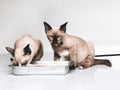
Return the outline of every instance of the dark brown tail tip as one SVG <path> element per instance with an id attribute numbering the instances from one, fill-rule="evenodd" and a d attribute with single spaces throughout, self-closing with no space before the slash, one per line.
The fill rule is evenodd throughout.
<path id="1" fill-rule="evenodd" d="M 106 61 L 105 64 L 107 66 L 112 67 L 112 65 L 110 61 L 108 60 L 104 60 Z"/>

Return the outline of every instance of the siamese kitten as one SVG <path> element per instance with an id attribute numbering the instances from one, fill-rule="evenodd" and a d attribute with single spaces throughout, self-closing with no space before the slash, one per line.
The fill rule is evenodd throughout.
<path id="1" fill-rule="evenodd" d="M 14 46 L 14 48 L 8 47 L 6 47 L 6 50 L 14 57 L 10 59 L 14 60 L 13 61 L 14 66 L 15 65 L 19 65 L 19 66 L 23 65 L 27 65 L 31 63 L 35 63 L 33 62 L 36 61 L 40 60 L 43 55 L 43 46 L 41 41 L 32 37 L 31 35 L 25 35 L 23 36 L 19 39 L 15 41 Z"/>
<path id="2" fill-rule="evenodd" d="M 67 22 L 65 23 L 59 27 L 52 27 L 46 22 L 44 22 L 45 30 L 47 37 L 49 40 L 54 51 L 54 59 L 55 61 L 60 59 L 61 57 L 65 59 L 63 60 L 70 60 L 71 64 L 71 66 L 78 67 L 87 68 L 92 66 L 93 65 L 106 65 L 110 67 L 111 67 L 111 64 L 109 60 L 103 60 L 95 59 L 94 56 L 95 58 L 95 53 L 93 44 L 90 42 L 86 42 L 86 41 L 79 37 L 73 36 L 66 33 L 66 28 Z"/>

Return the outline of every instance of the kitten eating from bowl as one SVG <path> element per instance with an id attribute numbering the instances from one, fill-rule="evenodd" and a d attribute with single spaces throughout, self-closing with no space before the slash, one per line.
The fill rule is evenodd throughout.
<path id="1" fill-rule="evenodd" d="M 25 35 L 21 37 L 22 38 L 16 40 L 14 44 L 14 48 L 8 47 L 6 47 L 6 49 L 13 57 L 12 59 L 11 57 L 11 61 L 13 62 L 13 65 L 18 66 L 25 66 L 35 62 L 35 61 L 39 61 L 43 55 L 43 47 L 42 42 L 38 39 L 33 38 L 31 35 Z"/>

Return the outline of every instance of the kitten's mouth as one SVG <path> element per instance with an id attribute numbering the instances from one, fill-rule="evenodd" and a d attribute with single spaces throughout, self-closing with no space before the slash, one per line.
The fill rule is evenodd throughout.
<path id="1" fill-rule="evenodd" d="M 52 42 L 52 46 L 56 46 L 55 47 L 59 46 L 59 44 L 53 44 Z"/>
<path id="2" fill-rule="evenodd" d="M 28 63 L 27 59 L 25 62 L 21 63 L 16 63 L 14 60 L 14 58 L 10 58 L 10 60 L 14 66 L 26 66 Z"/>
<path id="3" fill-rule="evenodd" d="M 63 44 L 63 42 L 59 42 L 61 43 L 52 43 L 52 47 L 53 46 L 57 47 Z"/>

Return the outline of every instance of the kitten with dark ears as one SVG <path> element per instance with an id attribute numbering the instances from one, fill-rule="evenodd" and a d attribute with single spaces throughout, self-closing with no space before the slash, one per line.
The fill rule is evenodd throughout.
<path id="1" fill-rule="evenodd" d="M 35 63 L 33 62 L 36 61 L 40 60 L 43 55 L 43 46 L 41 41 L 32 37 L 31 35 L 25 35 L 23 36 L 19 39 L 16 40 L 14 44 L 14 48 L 8 47 L 6 47 L 6 50 L 14 57 L 10 59 L 12 60 L 14 65 L 22 66 L 23 65 L 27 65 L 31 63 Z"/>
<path id="2" fill-rule="evenodd" d="M 44 22 L 45 30 L 48 40 L 49 40 L 54 51 L 54 60 L 57 61 L 55 60 L 60 60 L 61 57 L 65 59 L 63 60 L 70 60 L 71 64 L 71 66 L 75 67 L 79 67 L 86 68 L 90 67 L 94 65 L 105 65 L 110 67 L 112 66 L 110 61 L 108 60 L 103 60 L 95 59 L 94 56 L 95 58 L 95 53 L 93 44 L 91 42 L 87 42 L 81 38 L 79 37 L 73 36 L 66 33 L 66 28 L 67 22 L 62 25 L 59 27 L 52 27 L 46 22 Z"/>

